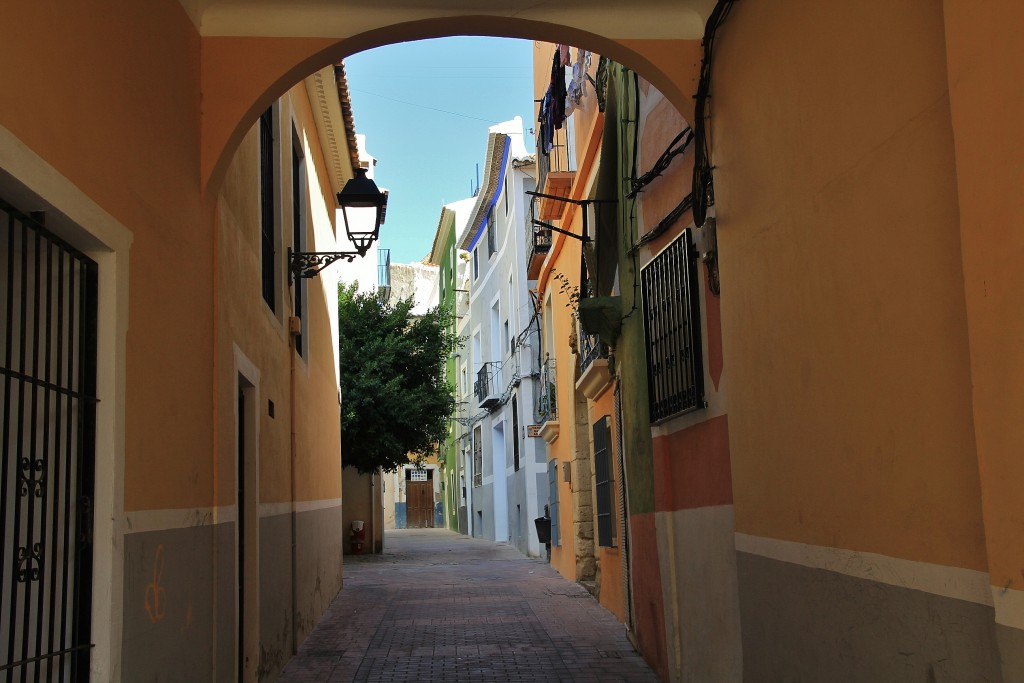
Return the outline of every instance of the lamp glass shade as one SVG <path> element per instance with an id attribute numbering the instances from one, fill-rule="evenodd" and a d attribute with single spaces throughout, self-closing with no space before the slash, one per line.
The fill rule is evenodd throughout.
<path id="1" fill-rule="evenodd" d="M 342 191 L 337 194 L 337 199 L 342 211 L 347 236 L 360 254 L 365 254 L 378 236 L 384 207 L 387 199 L 386 194 L 380 191 L 372 180 L 366 177 L 366 169 L 357 168 L 355 177 L 348 181 Z"/>

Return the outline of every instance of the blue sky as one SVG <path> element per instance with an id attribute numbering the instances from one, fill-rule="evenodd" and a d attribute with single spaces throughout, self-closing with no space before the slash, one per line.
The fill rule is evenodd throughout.
<path id="1" fill-rule="evenodd" d="M 477 164 L 483 164 L 488 126 L 519 116 L 523 117 L 527 149 L 533 149 L 532 120 L 532 42 L 501 38 L 457 37 L 389 45 L 349 56 L 345 61 L 356 131 L 367 136 L 367 151 L 378 159 L 374 181 L 390 191 L 386 221 L 381 230 L 380 246 L 391 249 L 392 262 L 407 263 L 421 260 L 429 252 L 443 204 L 469 197 L 477 181 Z"/>

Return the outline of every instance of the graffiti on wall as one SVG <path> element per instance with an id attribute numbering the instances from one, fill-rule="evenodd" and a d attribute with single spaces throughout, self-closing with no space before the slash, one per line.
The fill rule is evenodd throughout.
<path id="1" fill-rule="evenodd" d="M 162 575 L 164 563 L 163 555 L 165 547 L 161 544 L 157 546 L 153 567 L 153 574 L 151 582 L 146 587 L 144 606 L 150 620 L 154 624 L 164 619 L 165 614 L 166 592 L 162 583 Z"/>

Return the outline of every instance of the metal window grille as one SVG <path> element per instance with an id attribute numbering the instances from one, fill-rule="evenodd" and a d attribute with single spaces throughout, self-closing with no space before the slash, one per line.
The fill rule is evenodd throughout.
<path id="1" fill-rule="evenodd" d="M 558 483 L 558 460 L 552 460 L 548 462 L 549 506 L 551 537 L 551 544 L 554 546 L 560 546 L 559 533 L 559 526 L 558 522 L 559 516 Z"/>
<path id="2" fill-rule="evenodd" d="M 610 547 L 615 545 L 615 536 L 613 508 L 613 486 L 611 462 L 609 416 L 605 416 L 593 425 L 594 466 L 597 510 L 596 509 L 598 540 L 599 546 Z"/>
<path id="3" fill-rule="evenodd" d="M 703 375 L 696 253 L 690 238 L 691 231 L 687 230 L 641 270 L 641 275 L 650 417 L 653 422 L 703 407 Z"/>
<path id="4" fill-rule="evenodd" d="M 97 264 L 46 230 L 42 223 L 0 200 L 0 260 L 6 268 L 0 272 L 0 304 L 6 327 L 0 334 L 2 450 L 0 465 L 0 527 L 4 531 L 0 563 L 0 673 L 6 681 L 87 681 L 89 674 L 92 573 L 92 500 L 94 488 Z"/>
<path id="5" fill-rule="evenodd" d="M 483 463 L 482 452 L 482 432 L 479 426 L 474 429 L 473 438 L 473 483 L 474 487 L 478 487 L 482 485 L 482 467 Z"/>
<path id="6" fill-rule="evenodd" d="M 275 303 L 275 242 L 274 238 L 275 190 L 273 154 L 274 133 L 273 128 L 274 117 L 272 108 L 268 108 L 259 118 L 260 158 L 261 238 L 261 272 L 262 296 L 272 310 L 276 310 Z"/>

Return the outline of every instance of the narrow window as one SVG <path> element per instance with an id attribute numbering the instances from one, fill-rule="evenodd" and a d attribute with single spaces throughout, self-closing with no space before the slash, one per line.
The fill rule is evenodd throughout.
<path id="1" fill-rule="evenodd" d="M 301 252 L 306 250 L 305 172 L 305 161 L 300 140 L 296 131 L 293 128 L 292 157 L 293 251 Z M 300 333 L 295 336 L 295 351 L 301 356 L 305 355 L 303 330 L 305 329 L 304 310 L 307 282 L 305 278 L 296 278 L 294 284 L 294 315 L 300 319 Z"/>
<path id="2" fill-rule="evenodd" d="M 473 275 L 475 281 L 479 276 L 479 261 L 478 257 L 479 247 L 478 247 L 473 250 Z"/>
<path id="3" fill-rule="evenodd" d="M 513 446 L 513 461 L 514 471 L 519 471 L 520 467 L 520 435 L 518 409 L 518 397 L 514 395 L 512 401 L 512 420 L 513 436 L 512 440 Z"/>
<path id="4" fill-rule="evenodd" d="M 473 447 L 473 483 L 474 487 L 478 487 L 482 485 L 482 431 L 480 425 L 474 428 Z"/>
<path id="5" fill-rule="evenodd" d="M 487 239 L 488 257 L 492 256 L 496 251 L 496 240 L 495 215 L 494 206 L 492 205 L 489 210 L 487 217 L 486 234 Z"/>
<path id="6" fill-rule="evenodd" d="M 275 280 L 275 187 L 273 158 L 274 150 L 274 116 L 272 106 L 262 114 L 259 121 L 260 155 L 261 236 L 262 296 L 272 311 L 276 311 Z"/>

